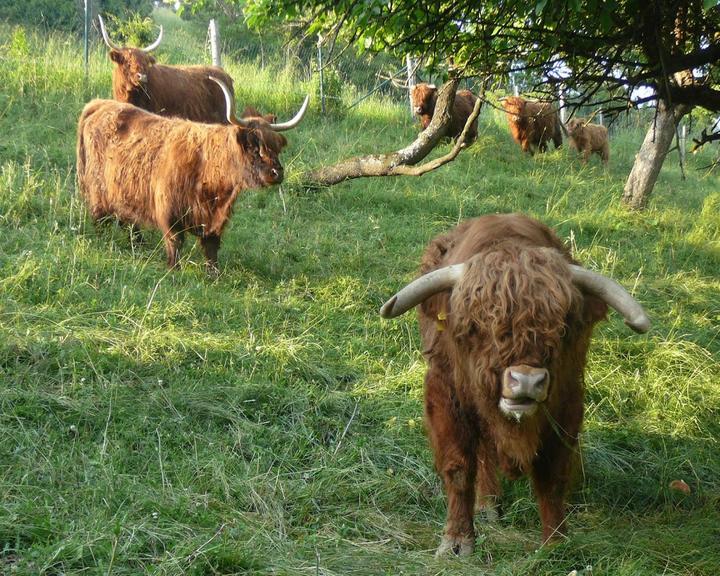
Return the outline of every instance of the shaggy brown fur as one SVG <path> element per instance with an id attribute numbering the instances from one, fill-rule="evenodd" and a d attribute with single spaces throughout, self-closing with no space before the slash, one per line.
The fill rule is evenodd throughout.
<path id="1" fill-rule="evenodd" d="M 433 116 L 437 99 L 437 90 L 434 86 L 423 83 L 414 86 L 410 96 L 414 112 L 419 118 L 424 131 L 431 122 Z M 477 98 L 468 90 L 458 90 L 455 96 L 450 124 L 445 135 L 455 139 L 459 137 L 475 105 Z M 465 141 L 468 145 L 477 139 L 477 118 L 469 128 Z"/>
<path id="2" fill-rule="evenodd" d="M 113 98 L 118 101 L 132 104 L 149 111 L 166 116 L 173 116 L 201 122 L 227 124 L 225 98 L 219 86 L 207 77 L 213 76 L 225 83 L 234 98 L 234 91 L 231 77 L 223 69 L 212 66 L 173 66 L 157 64 L 153 56 L 139 49 L 131 48 L 112 49 L 109 54 L 111 59 L 115 64 L 112 75 L 112 84 Z"/>
<path id="3" fill-rule="evenodd" d="M 564 531 L 564 501 L 570 482 L 583 414 L 583 373 L 593 325 L 607 315 L 606 303 L 579 290 L 572 282 L 568 264 L 574 263 L 568 250 L 549 227 L 524 215 L 488 215 L 464 222 L 450 232 L 431 241 L 422 258 L 421 274 L 452 264 L 466 262 L 467 270 L 453 290 L 433 295 L 419 306 L 420 329 L 428 368 L 425 379 L 425 416 L 436 467 L 443 479 L 448 499 L 447 521 L 441 551 L 470 552 L 474 543 L 473 512 L 494 502 L 500 496 L 499 470 L 512 480 L 522 475 L 529 475 L 539 504 L 544 541 Z M 502 373 L 508 367 L 521 365 L 544 368 L 549 371 L 548 397 L 535 413 L 516 422 L 499 409 L 502 392 Z"/>
<path id="4" fill-rule="evenodd" d="M 505 109 L 512 137 L 521 147 L 523 151 L 533 155 L 538 148 L 543 153 L 547 150 L 547 141 L 552 140 L 556 149 L 562 145 L 562 133 L 558 115 L 552 104 L 545 102 L 532 102 L 520 97 L 513 96 L 505 98 L 502 102 L 503 108 Z"/>
<path id="5" fill-rule="evenodd" d="M 597 153 L 600 157 L 606 166 L 609 161 L 609 142 L 608 131 L 604 126 L 596 124 L 591 124 L 583 118 L 572 118 L 567 124 L 568 135 L 570 146 L 574 148 L 583 155 L 583 161 L 587 162 L 591 153 Z"/>
<path id="6" fill-rule="evenodd" d="M 169 267 L 176 266 L 184 233 L 189 232 L 199 237 L 210 271 L 215 272 L 221 234 L 230 217 L 236 197 L 245 189 L 268 186 L 282 181 L 284 172 L 277 156 L 287 142 L 284 136 L 271 130 L 263 119 L 253 119 L 249 128 L 232 125 L 213 125 L 160 117 L 128 104 L 107 100 L 93 100 L 85 106 L 79 119 L 77 139 L 77 171 L 80 190 L 95 222 L 111 215 L 126 223 L 157 228 L 163 233 Z"/>
<path id="7" fill-rule="evenodd" d="M 264 115 L 260 113 L 257 109 L 252 106 L 246 106 L 246 107 L 242 114 L 241 118 L 260 118 L 264 119 L 267 123 L 277 123 L 277 115 L 270 113 Z"/>

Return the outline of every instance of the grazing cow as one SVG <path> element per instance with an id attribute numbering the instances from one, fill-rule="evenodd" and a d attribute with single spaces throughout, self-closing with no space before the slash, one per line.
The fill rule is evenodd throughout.
<path id="1" fill-rule="evenodd" d="M 210 273 L 217 273 L 217 255 L 222 232 L 230 217 L 236 197 L 245 189 L 263 187 L 282 182 L 284 172 L 277 156 L 288 141 L 280 132 L 297 126 L 307 108 L 308 97 L 293 120 L 280 124 L 270 124 L 260 118 L 237 119 L 230 91 L 219 82 L 226 97 L 228 125 L 203 124 L 180 119 L 160 117 L 129 104 L 108 100 L 93 100 L 85 106 L 79 119 L 77 141 L 77 171 L 80 190 L 95 221 L 112 216 L 126 223 L 157 228 L 163 233 L 168 265 L 175 268 L 185 232 L 199 236 Z"/>
<path id="2" fill-rule="evenodd" d="M 562 139 L 561 124 L 556 111 L 552 104 L 545 102 L 528 101 L 521 97 L 513 96 L 501 99 L 501 102 L 506 114 L 513 139 L 520 145 L 523 151 L 533 155 L 537 149 L 544 153 L 547 149 L 547 141 L 552 140 L 556 149 L 562 145 Z"/>
<path id="3" fill-rule="evenodd" d="M 229 89 L 234 98 L 232 79 L 225 71 L 218 67 L 210 66 L 174 66 L 157 64 L 150 52 L 159 46 L 162 36 L 162 26 L 157 40 L 144 49 L 119 47 L 110 40 L 101 16 L 98 17 L 103 38 L 110 50 L 109 57 L 115 64 L 112 75 L 112 86 L 113 98 L 118 101 L 129 103 L 159 115 L 179 117 L 199 122 L 216 123 L 227 123 L 224 96 L 219 87 L 208 78 L 211 76 L 220 79 Z"/>
<path id="4" fill-rule="evenodd" d="M 401 290 L 380 308 L 382 317 L 396 317 L 418 304 L 421 337 L 428 368 L 425 378 L 425 417 L 437 471 L 443 480 L 447 496 L 447 521 L 438 553 L 470 554 L 474 548 L 473 508 L 488 508 L 500 496 L 499 470 L 511 479 L 529 474 L 539 505 L 544 541 L 564 532 L 564 500 L 568 489 L 583 416 L 583 373 L 593 325 L 605 317 L 608 304 L 623 314 L 629 326 L 640 333 L 649 329 L 649 321 L 641 306 L 615 281 L 576 265 L 569 252 L 551 229 L 539 222 L 519 214 L 485 216 L 463 222 L 447 234 L 434 238 L 422 257 L 421 276 Z"/>
<path id="5" fill-rule="evenodd" d="M 424 131 L 431 122 L 434 112 L 438 94 L 436 86 L 431 84 L 421 83 L 414 86 L 411 93 L 411 100 L 414 112 L 419 118 Z M 462 132 L 467 121 L 473 110 L 477 98 L 468 90 L 457 90 L 454 100 L 450 124 L 445 135 L 451 138 L 458 138 Z M 470 127 L 466 136 L 465 143 L 470 145 L 477 137 L 477 118 Z"/>
<path id="6" fill-rule="evenodd" d="M 582 152 L 584 162 L 587 162 L 591 153 L 597 153 L 601 158 L 604 164 L 607 165 L 609 160 L 609 144 L 608 131 L 603 125 L 593 124 L 582 118 L 573 118 L 567 122 L 568 139 L 571 147 L 575 148 L 578 152 Z"/>

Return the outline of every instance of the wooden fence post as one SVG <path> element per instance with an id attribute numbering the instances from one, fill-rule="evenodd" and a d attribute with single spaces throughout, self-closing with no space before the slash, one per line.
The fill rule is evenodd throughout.
<path id="1" fill-rule="evenodd" d="M 409 54 L 407 54 L 406 57 L 407 79 L 408 93 L 410 109 L 410 114 L 412 118 L 414 115 L 412 100 L 412 92 L 413 88 L 416 84 L 416 75 L 415 73 L 417 65 L 417 60 Z"/>
<path id="2" fill-rule="evenodd" d="M 88 0 L 84 0 L 84 64 L 85 80 L 87 84 L 88 79 L 89 59 L 89 47 L 90 17 L 91 7 Z"/>
<path id="3" fill-rule="evenodd" d="M 321 106 L 321 113 L 325 116 L 326 108 L 325 104 L 324 85 L 323 57 L 322 52 L 322 43 L 323 39 L 321 35 L 318 35 L 317 45 L 318 51 L 318 58 L 319 80 L 319 86 Z"/>
<path id="4" fill-rule="evenodd" d="M 219 28 L 215 19 L 211 19 L 209 23 L 209 32 L 211 52 L 212 62 L 213 66 L 221 67 L 221 56 L 219 42 Z"/>

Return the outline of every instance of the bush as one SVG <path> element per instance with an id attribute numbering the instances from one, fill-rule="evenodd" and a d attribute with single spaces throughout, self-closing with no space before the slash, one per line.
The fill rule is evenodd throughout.
<path id="1" fill-rule="evenodd" d="M 110 22 L 110 28 L 112 32 L 113 41 L 124 46 L 146 46 L 153 42 L 156 38 L 158 33 L 156 29 L 155 24 L 151 18 L 137 13 L 126 13 L 124 17 L 114 15 L 110 14 L 108 18 Z"/>
<path id="2" fill-rule="evenodd" d="M 325 67 L 323 71 L 322 94 L 324 96 L 325 108 L 325 113 L 329 115 L 339 116 L 343 114 L 345 107 L 342 97 L 343 86 L 343 82 L 337 70 L 333 67 Z M 317 71 L 312 74 L 312 87 L 315 98 L 312 100 L 318 103 L 318 109 L 321 109 L 321 92 L 320 73 Z"/>
<path id="3" fill-rule="evenodd" d="M 84 29 L 84 0 L 61 1 L 55 0 L 1 0 L 0 5 L 0 18 L 12 23 L 31 25 L 40 25 L 44 28 L 78 32 Z M 97 13 L 118 15 L 131 12 L 146 16 L 151 13 L 153 5 L 151 0 L 91 0 L 91 12 L 94 17 Z"/>
<path id="4" fill-rule="evenodd" d="M 79 2 L 59 2 L 55 0 L 4 0 L 0 5 L 0 19 L 4 19 L 14 23 L 31 24 L 39 24 L 50 29 L 79 30 L 83 22 Z"/>

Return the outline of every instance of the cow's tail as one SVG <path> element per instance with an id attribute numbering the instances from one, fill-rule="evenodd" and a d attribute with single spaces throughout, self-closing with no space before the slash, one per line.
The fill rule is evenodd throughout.
<path id="1" fill-rule="evenodd" d="M 79 192 L 84 195 L 85 191 L 84 181 L 85 181 L 87 162 L 87 153 L 85 139 L 85 126 L 89 117 L 96 111 L 99 106 L 99 101 L 92 101 L 85 106 L 78 121 L 76 151 L 76 181 Z"/>
<path id="2" fill-rule="evenodd" d="M 84 113 L 83 111 L 78 124 L 76 150 L 76 181 L 78 189 L 81 191 L 82 187 L 82 176 L 85 172 L 86 160 L 86 154 L 83 125 Z"/>

